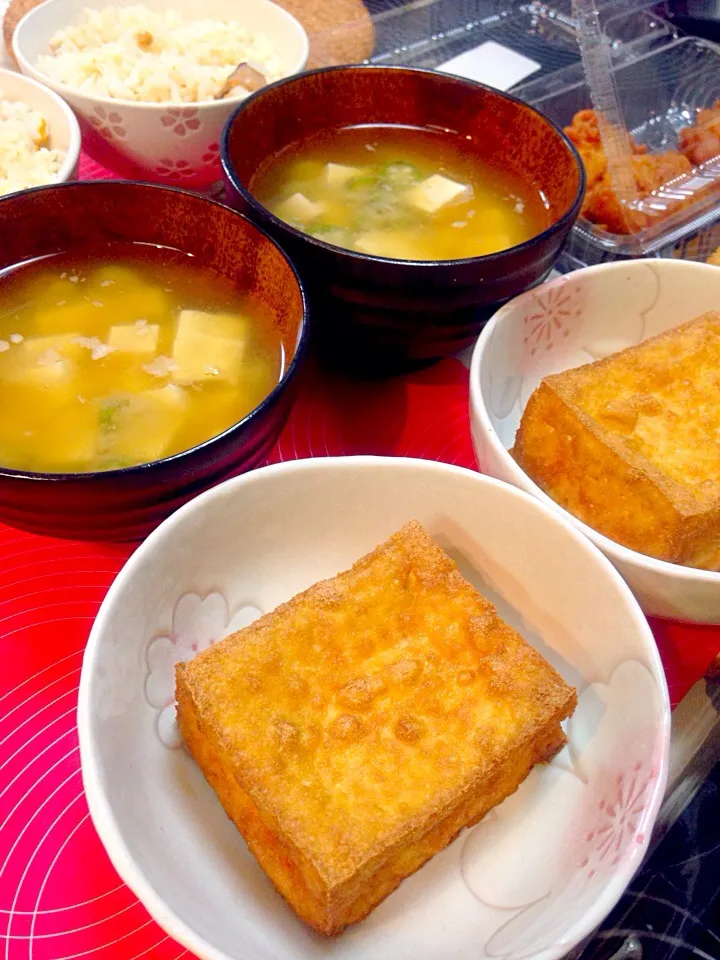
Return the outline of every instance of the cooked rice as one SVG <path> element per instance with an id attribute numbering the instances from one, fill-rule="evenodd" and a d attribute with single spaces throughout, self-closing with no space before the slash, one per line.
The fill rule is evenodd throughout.
<path id="1" fill-rule="evenodd" d="M 0 88 L 0 196 L 53 181 L 64 160 L 64 152 L 48 147 L 47 123 L 43 115 L 22 102 L 5 99 Z"/>
<path id="2" fill-rule="evenodd" d="M 156 13 L 141 5 L 126 7 L 109 7 L 99 10 L 85 9 L 77 24 L 58 31 L 50 40 L 51 55 L 40 56 L 37 67 L 54 81 L 90 95 L 135 101 L 192 103 L 212 100 L 234 68 L 243 61 L 255 66 L 270 83 L 282 76 L 280 60 L 268 38 L 245 29 L 239 21 L 200 20 L 188 21 L 175 11 Z M 237 99 L 248 95 L 246 90 L 237 87 L 228 95 Z"/>

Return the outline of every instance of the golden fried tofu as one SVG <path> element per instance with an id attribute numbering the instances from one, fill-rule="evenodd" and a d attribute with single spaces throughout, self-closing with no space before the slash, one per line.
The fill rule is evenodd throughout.
<path id="1" fill-rule="evenodd" d="M 416 523 L 410 523 L 346 572 L 315 585 L 260 620 L 177 667 L 178 720 L 186 745 L 265 872 L 302 920 L 328 936 L 363 918 L 405 878 L 517 788 L 536 763 L 550 759 L 566 742 L 560 724 L 574 709 L 577 694 L 533 648 L 499 618 L 494 607 L 460 575 L 454 563 Z"/>
<path id="2" fill-rule="evenodd" d="M 517 433 L 513 456 L 525 472 L 555 501 L 590 526 L 619 543 L 650 556 L 680 564 L 714 570 L 720 566 L 720 314 L 712 312 L 602 360 L 545 378 L 529 399 Z"/>

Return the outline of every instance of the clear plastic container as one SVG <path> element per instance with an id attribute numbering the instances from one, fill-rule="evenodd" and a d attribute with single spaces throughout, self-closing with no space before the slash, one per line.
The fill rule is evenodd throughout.
<path id="1" fill-rule="evenodd" d="M 720 104 L 720 50 L 708 41 L 688 37 L 667 39 L 654 49 L 630 56 L 615 65 L 614 72 L 625 127 L 637 144 L 647 148 L 649 159 L 671 150 L 675 156 L 682 138 L 681 131 L 697 126 L 698 110 Z M 567 251 L 580 262 L 587 264 L 625 257 L 666 253 L 679 242 L 720 220 L 720 141 L 711 139 L 710 131 L 716 127 L 720 137 L 720 112 L 718 108 L 713 125 L 704 127 L 704 141 L 689 147 L 688 172 L 673 171 L 673 176 L 640 200 L 632 214 L 636 225 L 626 232 L 613 232 L 583 217 L 574 230 Z M 561 126 L 567 127 L 578 112 L 592 107 L 591 92 L 581 70 L 571 68 L 547 79 L 525 84 L 518 93 Z M 590 215 L 601 219 L 602 206 L 595 206 Z M 700 165 L 695 161 L 699 153 L 708 157 Z M 686 140 L 697 139 L 696 134 L 686 135 Z"/>
<path id="2" fill-rule="evenodd" d="M 575 64 L 583 77 L 575 25 L 568 0 L 547 3 L 537 2 L 521 3 L 504 0 L 380 0 L 366 0 L 373 17 L 376 35 L 374 52 L 369 61 L 375 63 L 404 64 L 420 67 L 433 68 L 486 41 L 493 41 L 533 59 L 541 68 L 533 78 L 550 76 Z M 629 48 L 639 44 L 645 48 L 678 33 L 665 19 L 646 9 L 647 0 L 641 3 L 626 0 L 606 1 L 603 5 L 603 25 L 614 55 L 626 55 Z"/>

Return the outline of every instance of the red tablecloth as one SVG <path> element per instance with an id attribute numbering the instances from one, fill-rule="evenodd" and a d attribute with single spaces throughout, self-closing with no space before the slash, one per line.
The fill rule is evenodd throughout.
<path id="1" fill-rule="evenodd" d="M 96 960 L 172 960 L 189 954 L 163 934 L 113 871 L 91 825 L 82 790 L 75 719 L 77 690 L 84 646 L 94 617 L 111 582 L 132 550 L 131 546 L 93 545 L 42 538 L 0 526 L 0 936 L 6 940 L 3 960 L 64 960 L 86 957 Z M 448 360 L 424 372 L 380 384 L 351 384 L 307 368 L 291 418 L 269 462 L 301 457 L 365 453 L 422 457 L 475 468 L 468 423 L 468 372 L 458 360 Z M 658 622 L 652 624 L 666 668 L 673 702 L 679 701 L 720 648 L 720 628 L 693 628 Z M 83 178 L 111 175 L 86 158 L 80 166 Z"/>

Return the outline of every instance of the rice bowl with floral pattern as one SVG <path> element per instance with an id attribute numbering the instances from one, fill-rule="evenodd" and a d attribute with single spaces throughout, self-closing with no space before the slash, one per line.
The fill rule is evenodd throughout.
<path id="1" fill-rule="evenodd" d="M 120 10 L 139 6 L 137 0 L 48 0 L 23 16 L 13 35 L 13 51 L 22 72 L 54 91 L 68 102 L 79 118 L 85 135 L 85 147 L 100 163 L 125 176 L 148 181 L 202 188 L 220 180 L 219 139 L 224 124 L 237 103 L 237 96 L 216 100 L 150 102 L 108 96 L 70 86 L 41 71 L 42 59 L 50 54 L 50 41 L 57 33 L 80 21 L 85 10 L 101 11 L 110 7 Z M 202 7 L 202 19 L 219 21 L 238 21 L 247 31 L 249 37 L 263 38 L 263 49 L 272 51 L 274 75 L 285 77 L 302 70 L 308 57 L 308 38 L 301 24 L 282 8 L 269 0 L 244 0 L 240 10 L 229 0 L 207 0 Z M 167 14 L 170 10 L 190 22 L 198 19 L 197 5 L 190 0 L 141 0 L 141 5 L 153 14 Z"/>

